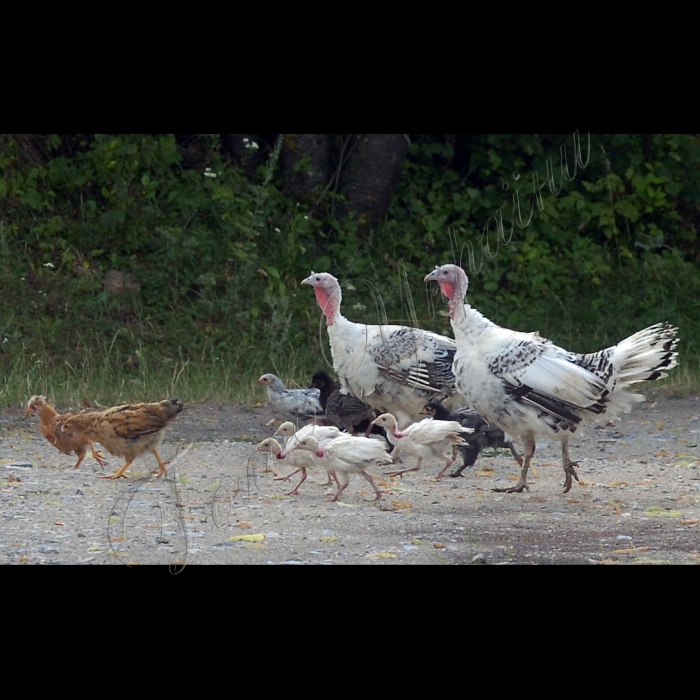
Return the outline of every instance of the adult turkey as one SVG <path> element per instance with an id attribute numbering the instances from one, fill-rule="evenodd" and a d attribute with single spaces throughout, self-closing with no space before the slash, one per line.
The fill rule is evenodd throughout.
<path id="1" fill-rule="evenodd" d="M 318 304 L 326 318 L 334 369 L 339 378 L 342 392 L 353 394 L 373 408 L 394 413 L 401 425 L 409 424 L 413 416 L 417 416 L 425 403 L 437 397 L 449 405 L 456 400 L 455 383 L 452 367 L 456 346 L 454 340 L 432 332 L 416 328 L 394 325 L 371 325 L 349 321 L 341 313 L 342 292 L 338 281 L 331 273 L 313 273 L 301 283 L 314 287 Z"/>
<path id="2" fill-rule="evenodd" d="M 464 302 L 469 282 L 466 273 L 456 265 L 448 264 L 436 268 L 425 277 L 425 281 L 436 281 L 449 301 L 450 319 L 458 347 L 453 366 L 457 387 L 468 403 L 488 422 L 498 426 L 506 433 L 523 441 L 525 452 L 520 479 L 514 487 L 497 491 L 520 492 L 528 488 L 526 478 L 538 437 L 558 438 L 561 442 L 563 468 L 565 473 L 564 494 L 570 490 L 573 478 L 579 480 L 567 448 L 569 438 L 581 424 L 591 421 L 611 420 L 622 412 L 629 412 L 633 404 L 644 400 L 644 396 L 624 391 L 627 386 L 636 382 L 654 380 L 667 376 L 666 372 L 677 365 L 677 329 L 667 323 L 658 323 L 634 334 L 616 345 L 594 353 L 580 354 L 567 351 L 535 333 L 518 332 L 498 326 Z"/>

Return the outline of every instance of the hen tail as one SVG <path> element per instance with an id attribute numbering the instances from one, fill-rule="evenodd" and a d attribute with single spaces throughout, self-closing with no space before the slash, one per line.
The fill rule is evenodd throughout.
<path id="1" fill-rule="evenodd" d="M 159 433 L 183 410 L 183 404 L 179 399 L 175 398 L 155 403 L 127 404 L 111 408 L 99 414 L 100 429 L 122 438 L 133 439 Z"/>

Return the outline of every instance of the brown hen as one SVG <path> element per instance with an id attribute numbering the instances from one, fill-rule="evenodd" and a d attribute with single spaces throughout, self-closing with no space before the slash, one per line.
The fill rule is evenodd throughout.
<path id="1" fill-rule="evenodd" d="M 35 395 L 29 399 L 25 412 L 28 415 L 39 415 L 40 428 L 45 438 L 61 452 L 69 455 L 74 452 L 79 458 L 72 469 L 77 469 L 85 457 L 87 445 L 102 468 L 104 468 L 102 457 L 95 448 L 91 439 L 82 434 L 71 432 L 63 435 L 62 427 L 67 420 L 84 414 L 76 413 L 68 413 L 60 414 L 51 406 L 47 402 L 45 396 Z"/>
<path id="2" fill-rule="evenodd" d="M 61 430 L 66 435 L 83 435 L 87 439 L 99 441 L 112 455 L 126 458 L 125 464 L 112 474 L 99 477 L 113 479 L 121 477 L 137 457 L 146 453 L 153 453 L 159 465 L 159 470 L 154 474 L 158 477 L 165 475 L 168 462 L 163 461 L 158 450 L 164 436 L 165 427 L 183 410 L 183 405 L 179 399 L 175 398 L 155 403 L 126 404 L 91 413 L 78 414 L 63 423 Z"/>

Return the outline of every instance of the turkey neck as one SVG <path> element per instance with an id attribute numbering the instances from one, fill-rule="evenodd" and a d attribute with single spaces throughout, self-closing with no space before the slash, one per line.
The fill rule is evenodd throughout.
<path id="1" fill-rule="evenodd" d="M 473 340 L 485 332 L 499 327 L 485 317 L 478 311 L 472 308 L 469 304 L 461 303 L 453 304 L 451 299 L 450 304 L 450 314 L 453 324 L 453 330 L 456 338 L 460 337 L 464 339 L 469 338 Z"/>
<path id="2" fill-rule="evenodd" d="M 342 299 L 341 287 L 337 284 L 332 287 L 326 288 L 315 287 L 314 290 L 318 304 L 325 316 L 327 321 L 327 325 L 331 326 L 338 318 L 342 318 L 339 310 Z"/>
<path id="3" fill-rule="evenodd" d="M 466 296 L 468 285 L 466 274 L 462 274 L 457 279 L 454 286 L 450 286 L 446 289 L 446 285 L 442 284 L 443 290 L 449 298 L 449 311 L 456 337 L 458 333 L 462 336 L 478 336 L 484 331 L 498 327 L 478 311 L 472 308 L 466 301 Z"/>

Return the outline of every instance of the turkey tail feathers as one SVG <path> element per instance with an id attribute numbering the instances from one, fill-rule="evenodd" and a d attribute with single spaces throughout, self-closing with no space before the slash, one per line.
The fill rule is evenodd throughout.
<path id="1" fill-rule="evenodd" d="M 677 328 L 665 322 L 651 326 L 636 333 L 622 341 L 615 347 L 611 357 L 612 362 L 616 369 L 615 374 L 622 384 L 631 384 L 643 381 L 649 381 L 667 377 L 667 371 L 675 367 L 678 363 L 678 355 L 676 348 L 678 343 Z"/>

